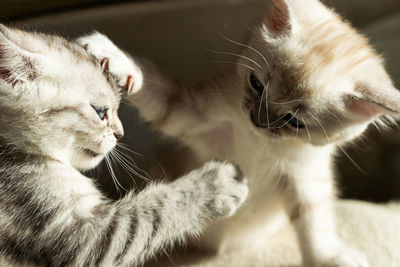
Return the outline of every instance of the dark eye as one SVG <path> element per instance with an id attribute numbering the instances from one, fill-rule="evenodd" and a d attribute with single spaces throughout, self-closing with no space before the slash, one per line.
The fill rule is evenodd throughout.
<path id="1" fill-rule="evenodd" d="M 286 121 L 292 127 L 297 129 L 304 128 L 305 126 L 301 121 L 296 118 L 296 117 L 289 113 L 287 113 L 282 119 Z"/>
<path id="2" fill-rule="evenodd" d="M 107 112 L 107 108 L 103 107 L 97 107 L 92 105 L 93 108 L 96 112 L 101 120 L 104 120 Z"/>
<path id="3" fill-rule="evenodd" d="M 256 76 L 252 73 L 249 78 L 250 79 L 250 83 L 253 89 L 260 93 L 263 93 L 264 89 L 264 86 Z"/>

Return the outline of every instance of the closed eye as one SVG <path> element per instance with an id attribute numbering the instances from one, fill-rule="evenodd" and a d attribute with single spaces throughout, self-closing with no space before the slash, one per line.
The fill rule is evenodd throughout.
<path id="1" fill-rule="evenodd" d="M 106 118 L 106 114 L 108 109 L 105 107 L 97 107 L 93 105 L 92 106 L 92 107 L 96 112 L 100 119 L 103 120 Z"/>
<path id="2" fill-rule="evenodd" d="M 299 129 L 304 128 L 305 126 L 303 122 L 302 122 L 298 119 L 292 114 L 291 113 L 287 113 L 281 118 L 286 121 L 287 121 L 287 124 L 294 128 Z"/>

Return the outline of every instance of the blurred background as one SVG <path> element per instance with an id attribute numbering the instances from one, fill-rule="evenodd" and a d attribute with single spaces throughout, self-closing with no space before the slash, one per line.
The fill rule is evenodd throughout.
<path id="1" fill-rule="evenodd" d="M 221 55 L 212 54 L 208 49 L 239 52 L 240 47 L 235 46 L 223 39 L 220 34 L 241 42 L 246 40 L 252 24 L 258 21 L 267 10 L 268 0 L 145 0 L 140 1 L 116 0 L 0 0 L 1 8 L 0 15 L 1 21 L 47 32 L 53 32 L 72 38 L 96 29 L 108 35 L 118 45 L 130 53 L 150 58 L 172 75 L 188 83 L 192 84 L 217 74 L 227 67 L 213 62 L 220 59 Z M 372 128 L 367 133 L 367 138 L 346 149 L 348 155 L 341 154 L 337 159 L 338 171 L 338 181 L 342 197 L 360 199 L 377 202 L 400 199 L 400 130 L 382 131 Z M 326 0 L 326 4 L 334 8 L 370 38 L 372 43 L 385 58 L 388 71 L 392 76 L 397 88 L 400 88 L 400 0 Z M 135 111 L 123 104 L 120 112 L 127 133 L 122 142 L 127 143 L 135 153 L 124 151 L 137 163 L 137 172 L 147 175 L 138 169 L 146 170 L 152 168 L 159 169 L 158 174 L 163 172 L 158 162 L 176 146 L 175 142 L 149 129 L 149 124 L 141 121 Z M 90 174 L 98 178 L 103 190 L 113 197 L 119 196 L 105 166 L 101 166 Z M 120 182 L 127 189 L 134 186 L 127 172 L 120 168 L 115 168 Z"/>

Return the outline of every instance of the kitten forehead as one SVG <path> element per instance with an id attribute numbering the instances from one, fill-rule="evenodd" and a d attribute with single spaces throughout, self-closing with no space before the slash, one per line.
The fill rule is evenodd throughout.
<path id="1" fill-rule="evenodd" d="M 357 80 L 367 78 L 365 74 L 374 70 L 374 73 L 384 72 L 380 57 L 369 44 L 367 39 L 336 15 L 332 15 L 319 22 L 303 20 L 297 27 L 297 31 L 274 39 L 269 36 L 265 29 L 261 29 L 261 35 L 264 42 L 256 41 L 259 37 L 255 36 L 252 44 L 262 51 L 268 50 L 264 53 L 270 56 L 269 60 L 272 65 L 276 65 L 275 68 L 280 70 L 280 79 L 285 84 L 288 89 L 310 94 L 314 92 L 319 92 L 324 89 L 330 90 L 330 84 L 341 88 L 334 88 L 336 91 L 342 88 L 352 88 Z M 274 51 L 271 55 L 270 51 Z"/>
<path id="2" fill-rule="evenodd" d="M 67 81 L 68 85 L 65 89 L 69 91 L 74 89 L 80 91 L 81 95 L 83 90 L 90 94 L 95 95 L 99 98 L 115 102 L 119 102 L 121 93 L 115 78 L 112 74 L 102 71 L 100 62 L 78 45 L 66 41 L 60 38 L 64 44 L 58 48 L 57 46 L 61 44 L 56 43 L 56 47 L 52 47 L 53 55 L 46 60 L 44 75 L 48 74 L 54 77 L 58 77 L 60 84 L 63 81 Z M 56 36 L 55 39 L 59 39 Z"/>
<path id="3" fill-rule="evenodd" d="M 1 30 L 20 46 L 24 49 L 36 54 L 44 56 L 40 59 L 44 61 L 43 67 L 44 69 L 43 75 L 47 73 L 55 77 L 60 76 L 68 80 L 74 80 L 74 78 L 86 77 L 87 83 L 95 83 L 92 87 L 98 90 L 103 90 L 100 88 L 111 88 L 119 97 L 120 91 L 116 84 L 115 78 L 111 74 L 102 72 L 101 69 L 100 62 L 79 45 L 64 38 L 59 36 L 36 32 L 27 32 L 17 29 L 12 29 L 12 32 L 3 26 Z"/>
<path id="4" fill-rule="evenodd" d="M 376 59 L 379 57 L 370 46 L 366 38 L 359 34 L 351 27 L 336 17 L 334 17 L 323 22 L 316 24 L 305 24 L 303 32 L 297 36 L 294 36 L 294 42 L 291 44 L 297 48 L 289 47 L 288 55 L 295 58 L 291 60 L 300 60 L 302 67 L 301 71 L 307 76 L 312 76 L 319 72 L 324 71 L 334 72 L 337 75 L 343 75 L 354 69 L 354 68 L 371 59 Z"/>
<path id="5" fill-rule="evenodd" d="M 57 58 L 52 58 L 52 63 L 49 63 L 41 76 L 34 81 L 39 92 L 37 96 L 39 101 L 45 105 L 47 104 L 52 105 L 56 104 L 55 100 L 59 99 L 61 103 L 66 101 L 85 102 L 89 102 L 93 104 L 97 103 L 101 105 L 106 105 L 110 107 L 117 106 L 120 101 L 120 90 L 114 84 L 112 78 L 101 72 L 100 65 L 96 66 L 83 60 L 74 63 L 72 62 L 65 61 L 57 66 L 51 67 L 53 63 L 56 64 Z"/>
<path id="6" fill-rule="evenodd" d="M 352 89 L 356 80 L 365 79 L 369 76 L 384 72 L 380 57 L 369 44 L 367 39 L 353 28 L 340 17 L 316 1 L 309 0 L 305 6 L 301 1 L 287 1 L 291 26 L 290 30 L 271 34 L 269 27 L 263 23 L 261 35 L 256 31 L 252 44 L 269 56 L 268 61 L 280 71 L 281 80 L 288 85 L 302 85 L 312 91 L 319 91 L 331 84 Z"/>

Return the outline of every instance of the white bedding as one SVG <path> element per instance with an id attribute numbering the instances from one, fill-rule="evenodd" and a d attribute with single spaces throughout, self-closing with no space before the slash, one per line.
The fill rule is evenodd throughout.
<path id="1" fill-rule="evenodd" d="M 395 267 L 400 266 L 400 203 L 391 203 L 387 205 L 380 205 L 368 203 L 369 202 L 341 200 L 337 202 L 336 208 L 339 232 L 344 241 L 359 249 L 365 253 L 370 263 L 371 267 Z M 287 227 L 273 237 L 265 238 L 264 242 L 265 244 L 253 250 L 233 251 L 223 255 L 208 255 L 197 252 L 173 253 L 170 259 L 166 258 L 148 266 L 161 266 L 165 267 L 174 266 L 208 267 L 290 267 L 301 266 L 301 260 L 294 234 L 291 227 Z"/>

